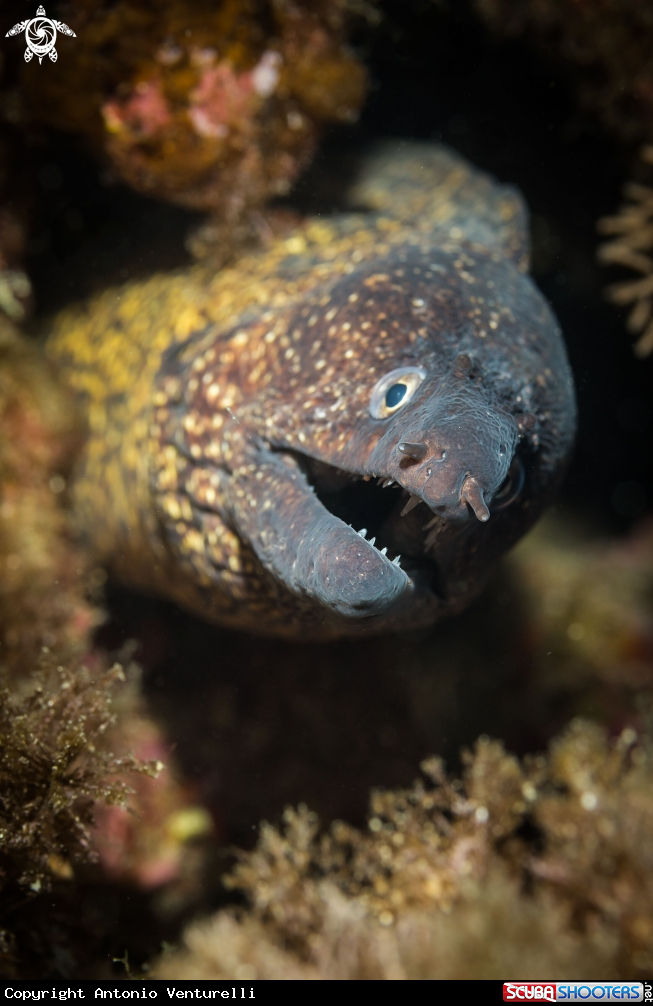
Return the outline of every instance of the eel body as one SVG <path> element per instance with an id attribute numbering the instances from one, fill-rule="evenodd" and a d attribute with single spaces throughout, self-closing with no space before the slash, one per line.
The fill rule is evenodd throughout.
<path id="1" fill-rule="evenodd" d="M 124 582 L 165 595 L 209 620 L 260 633 L 315 639 L 422 627 L 460 610 L 481 590 L 498 558 L 532 525 L 558 484 L 573 442 L 575 409 L 572 379 L 557 322 L 528 275 L 527 217 L 522 198 L 444 148 L 425 144 L 385 143 L 369 151 L 350 195 L 354 212 L 305 219 L 297 228 L 218 273 L 201 266 L 109 290 L 90 303 L 59 315 L 46 346 L 82 408 L 89 433 L 71 490 L 78 526 L 96 553 Z"/>

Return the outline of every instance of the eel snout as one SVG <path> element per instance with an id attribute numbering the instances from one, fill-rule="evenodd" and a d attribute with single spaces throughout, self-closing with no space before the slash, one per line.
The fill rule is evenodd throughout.
<path id="1" fill-rule="evenodd" d="M 375 469 L 385 473 L 412 495 L 401 512 L 403 517 L 423 500 L 437 516 L 456 525 L 475 518 L 483 524 L 489 520 L 494 499 L 507 478 L 516 450 L 519 434 L 518 426 L 510 414 L 494 407 L 480 392 L 467 389 L 445 396 L 439 390 L 424 400 L 411 412 L 395 421 L 376 445 L 370 462 Z"/>
<path id="2" fill-rule="evenodd" d="M 467 506 L 480 522 L 486 522 L 491 515 L 485 499 L 483 486 L 475 476 L 470 473 L 464 473 L 462 484 L 458 490 L 454 484 L 454 489 L 444 493 L 441 487 L 435 490 L 435 501 L 430 504 L 437 514 L 445 519 L 456 522 L 468 516 Z M 405 457 L 420 461 L 429 458 L 431 451 L 427 443 L 412 443 L 402 442 L 398 444 L 398 451 Z M 422 496 L 413 494 L 401 512 L 403 517 L 422 501 Z"/>

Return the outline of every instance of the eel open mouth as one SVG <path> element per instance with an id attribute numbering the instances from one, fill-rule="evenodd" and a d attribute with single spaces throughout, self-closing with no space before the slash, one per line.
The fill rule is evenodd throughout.
<path id="1" fill-rule="evenodd" d="M 436 504 L 426 502 L 417 478 L 405 485 L 401 473 L 394 478 L 377 470 L 350 472 L 284 446 L 262 449 L 256 463 L 244 467 L 232 481 L 232 509 L 239 532 L 249 541 L 264 566 L 295 595 L 312 600 L 326 612 L 349 621 L 382 617 L 406 622 L 432 619 L 433 611 L 455 605 L 466 580 L 461 574 L 477 550 L 476 537 L 490 515 L 480 483 L 475 497 L 469 484 L 476 481 L 465 466 L 453 465 L 454 489 L 445 505 L 440 505 L 436 493 L 431 493 Z M 505 509 L 519 494 L 523 481 L 523 463 L 517 456 L 502 459 L 504 480 L 489 502 L 493 509 Z M 413 461 L 420 444 L 402 441 L 399 446 Z M 431 475 L 427 458 L 424 485 Z"/>
<path id="2" fill-rule="evenodd" d="M 433 610 L 452 605 L 461 587 L 460 569 L 475 550 L 473 537 L 489 516 L 480 488 L 476 499 L 468 488 L 474 480 L 469 471 L 454 471 L 454 505 L 427 502 L 416 478 L 404 486 L 401 474 L 394 477 L 373 470 L 350 472 L 281 445 L 261 450 L 256 463 L 244 466 L 230 482 L 234 522 L 240 533 L 249 541 L 266 569 L 293 593 L 317 604 L 325 613 L 350 621 L 380 617 L 410 620 L 432 618 Z M 493 496 L 492 507 L 503 492 L 510 503 L 515 474 L 508 475 L 508 484 Z M 400 445 L 410 450 L 412 460 L 419 445 L 402 441 Z M 521 471 L 521 462 L 515 461 L 516 472 Z M 426 460 L 426 482 L 430 477 Z"/>
<path id="3" fill-rule="evenodd" d="M 444 587 L 433 548 L 439 535 L 450 533 L 455 530 L 447 520 L 434 514 L 425 502 L 414 496 L 392 479 L 382 476 L 351 473 L 295 452 L 294 457 L 319 500 L 328 512 L 355 530 L 390 561 L 401 567 L 420 592 L 426 590 L 442 597 Z"/>

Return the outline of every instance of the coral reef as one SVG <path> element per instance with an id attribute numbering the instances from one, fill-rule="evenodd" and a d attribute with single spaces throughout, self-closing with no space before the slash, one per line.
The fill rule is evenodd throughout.
<path id="1" fill-rule="evenodd" d="M 563 60 L 569 68 L 574 68 L 573 78 L 581 106 L 599 115 L 605 125 L 625 140 L 653 139 L 653 71 L 649 60 L 653 39 L 653 9 L 639 0 L 593 0 L 589 2 L 574 0 L 475 0 L 475 10 L 499 33 L 508 37 L 527 37 L 550 60 Z"/>
<path id="2" fill-rule="evenodd" d="M 624 188 L 624 195 L 627 201 L 619 209 L 616 215 L 601 219 L 598 224 L 599 232 L 612 238 L 599 247 L 599 260 L 605 264 L 622 266 L 643 274 L 641 279 L 614 283 L 607 290 L 608 299 L 619 305 L 632 305 L 626 324 L 629 331 L 639 336 L 634 348 L 637 355 L 641 357 L 648 356 L 653 350 L 653 259 L 650 254 L 653 250 L 653 187 L 630 181 Z M 645 164 L 653 164 L 653 146 L 645 145 L 640 153 Z"/>
<path id="3" fill-rule="evenodd" d="M 653 754 L 650 741 L 628 728 L 612 743 L 597 726 L 577 720 L 552 744 L 547 757 L 530 757 L 521 762 L 506 753 L 499 743 L 482 738 L 465 760 L 463 778 L 449 780 L 438 758 L 423 763 L 425 777 L 406 790 L 373 793 L 367 833 L 336 821 L 327 832 L 320 833 L 316 816 L 304 807 L 286 810 L 282 832 L 264 823 L 256 850 L 243 856 L 227 883 L 247 892 L 251 907 L 248 913 L 221 912 L 210 921 L 193 925 L 185 937 L 185 948 L 165 956 L 152 971 L 157 978 L 414 979 L 534 977 L 539 973 L 555 973 L 557 977 L 630 978 L 653 973 L 652 866 L 647 835 L 653 819 Z"/>
<path id="4" fill-rule="evenodd" d="M 115 686 L 125 679 L 119 664 L 108 671 L 105 656 L 92 646 L 92 630 L 103 620 L 99 593 L 104 577 L 90 566 L 80 545 L 75 542 L 65 505 L 67 475 L 79 433 L 75 414 L 36 347 L 0 317 L 0 665 L 4 679 L 0 706 L 0 972 L 15 976 L 33 955 L 45 965 L 71 923 L 74 880 L 78 865 L 95 861 L 103 875 L 136 888 L 169 886 L 168 902 L 192 898 L 203 860 L 201 852 L 188 844 L 212 827 L 206 811 L 193 805 L 192 794 L 162 762 L 170 763 L 168 747 L 142 705 L 133 669 L 130 685 Z M 53 921 L 45 905 L 29 923 L 30 900 L 54 886 L 66 888 L 64 920 Z"/>
<path id="5" fill-rule="evenodd" d="M 355 706 L 357 690 L 345 691 L 345 682 L 357 672 L 362 696 L 373 687 L 356 662 L 370 662 L 381 709 L 393 708 L 393 726 L 407 744 L 479 727 L 474 702 L 499 702 L 507 718 L 500 728 L 519 744 L 521 723 L 528 746 L 579 710 L 600 720 L 605 728 L 577 719 L 550 747 L 548 756 L 519 761 L 485 738 L 478 742 L 460 780 L 445 776 L 438 760 L 425 763 L 428 777 L 411 788 L 374 792 L 367 831 L 338 821 L 325 832 L 307 808 L 287 811 L 283 830 L 264 824 L 257 849 L 243 856 L 230 882 L 246 892 L 252 908 L 246 913 L 228 911 L 190 927 L 184 938 L 185 949 L 163 959 L 153 973 L 168 978 L 497 978 L 503 973 L 527 978 L 546 972 L 574 977 L 647 975 L 651 971 L 650 912 L 645 903 L 650 882 L 645 833 L 650 813 L 651 756 L 647 730 L 648 713 L 639 698 L 650 694 L 653 668 L 650 598 L 653 570 L 650 526 L 645 523 L 628 539 L 617 543 L 586 538 L 583 528 L 561 517 L 547 519 L 514 550 L 507 563 L 514 579 L 497 583 L 473 616 L 416 647 L 405 638 L 388 649 L 387 666 L 401 665 L 405 696 L 387 676 L 380 652 L 368 644 L 366 656 L 342 650 L 319 659 L 343 662 L 343 680 L 313 691 L 307 681 L 309 654 L 296 656 L 294 673 L 265 686 L 247 667 L 247 650 L 229 657 L 239 666 L 239 682 L 255 708 L 247 712 L 222 681 L 211 694 L 201 685 L 202 705 L 216 708 L 216 719 L 202 720 L 201 734 L 222 733 L 230 751 L 210 746 L 213 771 L 229 774 L 229 785 L 221 801 L 232 805 L 238 785 L 255 767 L 235 750 L 236 738 L 251 735 L 260 746 L 271 721 L 292 724 L 292 733 L 321 736 L 330 720 L 343 720 L 341 733 L 329 732 L 347 751 L 350 771 L 365 772 L 357 747 L 377 727 Z M 276 800 L 284 800 L 283 782 L 294 769 L 270 739 L 256 757 L 271 767 L 259 784 L 276 787 Z M 301 750 L 301 759 L 315 758 L 333 783 L 334 767 L 323 743 Z M 382 746 L 374 775 L 387 779 L 399 773 L 390 751 Z M 280 689 L 293 696 L 287 707 L 269 708 Z M 208 742 L 198 739 L 197 746 L 179 757 L 191 764 Z M 326 806 L 314 769 L 309 790 Z M 284 656 L 267 650 L 266 666 L 278 666 Z M 492 700 L 481 681 L 494 682 L 497 698 Z M 339 790 L 352 785 L 346 774 L 336 777 Z M 183 718 L 197 726 L 197 714 L 189 708 Z M 312 657 L 313 679 L 324 673 Z M 502 619 L 505 635 L 492 639 Z M 474 664 L 478 681 L 464 670 Z"/>
<path id="6" fill-rule="evenodd" d="M 110 925 L 97 917 L 95 890 L 111 884 L 124 887 L 133 898 L 143 890 L 158 896 L 159 925 L 198 901 L 207 852 L 198 840 L 212 831 L 208 812 L 192 803 L 190 787 L 181 785 L 169 762 L 173 761 L 158 729 L 142 707 L 137 675 L 131 665 L 125 674 L 120 663 L 107 668 L 100 653 L 92 654 L 86 664 L 61 665 L 46 647 L 34 673 L 19 684 L 0 688 L 0 977 L 33 977 L 35 966 L 41 976 L 77 973 L 85 958 L 92 958 L 96 974 Z M 80 921 L 80 913 L 89 917 L 90 928 Z"/>
<path id="7" fill-rule="evenodd" d="M 91 571 L 79 548 L 72 543 L 62 499 L 65 495 L 66 479 L 78 438 L 77 421 L 72 407 L 34 344 L 18 334 L 11 324 L 0 317 L 0 534 L 0 660 L 5 667 L 17 672 L 30 669 L 43 644 L 56 649 L 64 660 L 85 650 L 91 628 L 102 619 L 98 608 L 87 596 L 87 588 L 101 575 Z"/>
<path id="8" fill-rule="evenodd" d="M 207 850 L 200 840 L 212 831 L 208 811 L 193 804 L 191 790 L 179 782 L 168 746 L 143 708 L 135 669 L 117 664 L 108 669 L 100 653 L 92 654 L 86 664 L 59 665 L 51 651 L 44 650 L 35 672 L 20 684 L 0 689 L 0 977 L 77 976 L 90 961 L 91 974 L 108 976 L 103 948 L 113 937 L 118 952 L 124 951 L 122 932 L 112 934 L 113 920 L 104 918 L 102 907 L 112 887 L 134 901 L 149 898 L 155 908 L 159 934 L 163 934 L 168 921 L 199 903 Z M 156 932 L 149 948 L 150 953 L 159 945 Z"/>
<path id="9" fill-rule="evenodd" d="M 309 960 L 287 948 L 274 930 L 250 915 L 240 918 L 225 912 L 192 927 L 185 933 L 185 950 L 171 955 L 155 966 L 152 973 L 155 978 L 194 979 L 232 978 L 243 981 L 259 978 L 283 980 L 450 980 L 500 979 L 508 975 L 530 977 L 545 973 L 589 977 L 601 973 L 602 940 L 585 940 L 566 929 L 563 913 L 536 900 L 520 899 L 518 886 L 500 871 L 480 886 L 470 882 L 463 897 L 450 914 L 437 910 L 406 912 L 394 926 L 385 929 L 327 881 L 318 887 L 315 906 L 320 919 Z"/>
<path id="10" fill-rule="evenodd" d="M 271 196 L 285 193 L 312 155 L 322 122 L 351 122 L 359 111 L 366 88 L 364 67 L 345 46 L 347 4 L 341 0 L 225 0 L 210 6 L 195 0 L 122 0 L 118 4 L 100 0 L 59 4 L 58 12 L 78 36 L 66 46 L 66 59 L 39 76 L 30 65 L 23 70 L 30 118 L 81 136 L 97 151 L 102 151 L 119 177 L 140 191 L 187 207 L 213 211 L 232 233 L 244 216 Z"/>
<path id="11" fill-rule="evenodd" d="M 10 932 L 18 908 L 29 897 L 49 889 L 55 881 L 71 881 L 76 864 L 92 859 L 91 834 L 96 802 L 124 803 L 130 790 L 124 777 L 135 770 L 152 771 L 152 767 L 138 762 L 131 756 L 115 756 L 103 744 L 104 735 L 115 721 L 111 707 L 112 689 L 124 676 L 119 665 L 95 675 L 82 666 L 71 669 L 56 664 L 52 655 L 45 651 L 29 685 L 18 691 L 4 686 L 0 695 L 0 882 L 2 930 L 0 944 L 0 972 L 12 969 L 15 959 L 21 955 Z"/>

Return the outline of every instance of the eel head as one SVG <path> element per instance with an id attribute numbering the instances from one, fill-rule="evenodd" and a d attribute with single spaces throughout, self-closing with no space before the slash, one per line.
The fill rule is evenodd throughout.
<path id="1" fill-rule="evenodd" d="M 462 609 L 482 588 L 497 560 L 535 520 L 559 479 L 573 435 L 573 391 L 555 319 L 531 283 L 510 264 L 475 247 L 473 256 L 457 249 L 415 249 L 364 265 L 336 281 L 330 291 L 216 337 L 211 331 L 183 348 L 167 369 L 179 395 L 174 407 L 163 407 L 161 458 L 172 444 L 184 459 L 169 476 L 190 498 L 191 531 L 176 517 L 169 536 L 179 535 L 194 567 L 227 560 L 210 558 L 213 514 L 217 514 L 267 577 L 267 594 L 300 611 L 295 624 L 320 621 L 340 634 L 401 629 L 428 624 Z M 493 299 L 478 300 L 481 284 L 493 291 Z M 546 377 L 544 359 L 558 376 L 555 382 Z M 242 589 L 256 607 L 256 588 Z M 218 570 L 223 583 L 232 574 Z"/>

